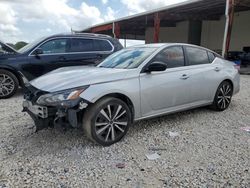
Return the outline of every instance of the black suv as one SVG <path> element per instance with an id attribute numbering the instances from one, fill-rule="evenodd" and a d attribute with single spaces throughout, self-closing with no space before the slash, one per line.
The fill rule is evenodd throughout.
<path id="1" fill-rule="evenodd" d="M 114 52 L 122 49 L 122 46 L 117 39 L 104 35 L 83 33 L 79 34 L 65 34 L 55 35 L 41 39 L 29 44 L 17 51 L 0 41 L 0 99 L 4 98 L 8 98 L 14 95 L 19 86 L 24 86 L 24 83 L 29 81 L 46 73 L 58 68 L 67 66 L 90 65 L 97 65 L 105 58 Z"/>

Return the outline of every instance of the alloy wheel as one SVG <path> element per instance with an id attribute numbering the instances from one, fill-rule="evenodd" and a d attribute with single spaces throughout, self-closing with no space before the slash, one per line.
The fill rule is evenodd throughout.
<path id="1" fill-rule="evenodd" d="M 125 133 L 125 131 L 129 123 L 128 113 L 126 109 L 120 104 L 108 104 L 106 107 L 101 109 L 96 118 L 95 125 L 95 131 L 98 138 L 104 142 L 113 142 L 120 139 Z"/>
<path id="2" fill-rule="evenodd" d="M 0 97 L 4 97 L 10 94 L 14 91 L 15 87 L 15 83 L 13 79 L 9 76 L 5 74 L 0 74 Z"/>
<path id="3" fill-rule="evenodd" d="M 217 97 L 217 104 L 220 109 L 226 109 L 229 105 L 231 101 L 232 95 L 232 91 L 233 93 L 232 87 L 229 83 L 225 82 L 224 85 L 223 83 L 219 89 L 219 91 Z"/>

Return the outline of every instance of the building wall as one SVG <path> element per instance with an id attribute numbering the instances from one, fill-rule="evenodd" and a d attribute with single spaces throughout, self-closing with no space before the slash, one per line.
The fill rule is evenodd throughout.
<path id="1" fill-rule="evenodd" d="M 188 34 L 187 36 L 188 30 L 188 21 L 184 21 L 186 22 L 181 22 L 177 23 L 176 27 L 161 27 L 160 30 L 159 38 L 159 42 L 174 42 L 187 43 L 188 41 Z M 148 43 L 153 43 L 154 35 L 154 28 L 151 27 L 146 29 L 146 38 L 145 42 Z"/>
<path id="2" fill-rule="evenodd" d="M 203 21 L 202 26 L 201 45 L 202 46 L 209 48 L 209 49 L 221 51 L 222 49 L 224 35 L 225 25 L 225 20 L 223 17 L 221 20 L 217 21 Z"/>
<path id="3" fill-rule="evenodd" d="M 243 46 L 250 46 L 250 11 L 243 11 L 245 12 L 236 13 L 234 17 L 233 29 L 232 31 L 230 49 L 234 51 L 241 50 Z M 201 45 L 205 47 L 207 47 L 214 50 L 221 50 L 222 48 L 224 34 L 225 26 L 225 19 L 223 16 L 220 21 L 204 21 L 203 20 Z"/>
<path id="4" fill-rule="evenodd" d="M 225 19 L 223 15 L 220 21 L 203 21 L 202 23 L 201 46 L 203 46 L 213 50 L 217 50 L 221 51 L 222 49 L 224 35 L 225 23 Z M 236 13 L 235 15 L 233 28 L 232 32 L 230 50 L 242 50 L 242 46 L 250 46 L 250 11 L 243 11 L 245 12 Z M 188 41 L 189 21 L 177 23 L 177 27 L 162 27 L 160 30 L 159 42 L 182 42 L 187 43 Z M 153 37 L 154 29 L 149 27 L 146 31 L 146 43 L 153 43 Z"/>
<path id="5" fill-rule="evenodd" d="M 234 21 L 233 29 L 232 33 L 231 42 L 231 50 L 242 50 L 242 47 L 245 46 L 250 46 L 250 11 L 244 11 L 246 12 L 237 13 L 235 14 Z"/>

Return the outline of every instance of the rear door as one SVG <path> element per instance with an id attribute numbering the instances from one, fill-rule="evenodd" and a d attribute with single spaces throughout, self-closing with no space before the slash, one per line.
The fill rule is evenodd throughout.
<path id="1" fill-rule="evenodd" d="M 108 40 L 102 39 L 95 39 L 94 42 L 94 47 L 97 52 L 98 60 L 97 59 L 97 64 L 98 64 L 107 57 L 114 52 L 115 48 L 113 44 Z"/>
<path id="2" fill-rule="evenodd" d="M 215 56 L 210 52 L 202 48 L 190 46 L 185 46 L 185 52 L 188 65 L 189 69 L 189 79 L 192 84 L 190 88 L 190 103 L 194 102 L 207 103 L 211 102 L 212 101 L 217 87 L 219 74 L 218 74 L 221 69 L 220 65 L 213 62 L 215 58 Z"/>
<path id="3" fill-rule="evenodd" d="M 72 38 L 71 41 L 71 46 L 69 56 L 71 67 L 71 65 L 95 65 L 99 64 L 102 60 L 112 53 L 113 50 L 113 46 L 106 40 L 97 39 L 85 38 Z"/>

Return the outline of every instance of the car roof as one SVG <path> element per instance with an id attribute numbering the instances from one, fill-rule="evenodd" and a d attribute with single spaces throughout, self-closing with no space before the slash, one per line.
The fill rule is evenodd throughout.
<path id="1" fill-rule="evenodd" d="M 153 43 L 151 44 L 147 44 L 139 45 L 131 46 L 131 48 L 141 48 L 145 47 L 152 48 L 158 48 L 172 46 L 176 46 L 174 45 L 179 46 L 186 46 L 195 47 L 202 48 L 206 49 L 206 48 L 199 46 L 191 44 L 181 43 Z"/>
<path id="2" fill-rule="evenodd" d="M 101 38 L 110 39 L 113 37 L 106 35 L 101 34 L 89 33 L 62 33 L 58 34 L 52 35 L 46 38 L 61 37 L 86 37 L 97 38 Z"/>
<path id="3" fill-rule="evenodd" d="M 162 48 L 170 46 L 187 46 L 194 47 L 206 50 L 216 54 L 216 55 L 221 57 L 220 55 L 213 51 L 204 47 L 196 45 L 184 43 L 154 43 L 150 44 L 136 45 L 135 46 L 127 47 L 130 48 Z"/>
<path id="4" fill-rule="evenodd" d="M 154 44 L 149 44 L 137 45 L 129 47 L 127 48 L 159 48 L 167 45 L 167 43 L 152 43 Z"/>

